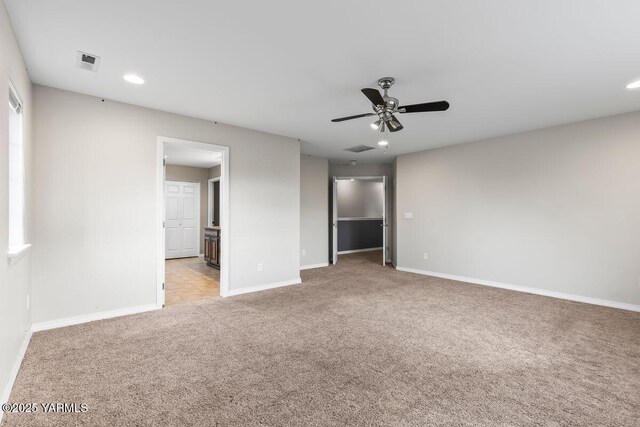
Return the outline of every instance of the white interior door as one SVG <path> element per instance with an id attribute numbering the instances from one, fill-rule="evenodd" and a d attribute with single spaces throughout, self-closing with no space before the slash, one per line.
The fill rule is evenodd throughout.
<path id="1" fill-rule="evenodd" d="M 337 211 L 338 213 L 337 204 L 337 181 L 335 177 L 333 179 L 333 192 L 332 215 L 332 251 L 332 264 L 336 265 L 338 256 L 338 236 Z"/>
<path id="2" fill-rule="evenodd" d="M 199 202 L 200 184 L 196 183 L 169 181 L 165 181 L 165 259 L 199 256 L 199 213 L 200 209 Z"/>
<path id="3" fill-rule="evenodd" d="M 382 217 L 383 237 L 383 254 L 382 265 L 384 266 L 386 265 L 387 255 L 388 230 L 388 226 L 387 219 L 388 211 L 387 188 L 387 177 L 383 175 L 383 213 Z"/>

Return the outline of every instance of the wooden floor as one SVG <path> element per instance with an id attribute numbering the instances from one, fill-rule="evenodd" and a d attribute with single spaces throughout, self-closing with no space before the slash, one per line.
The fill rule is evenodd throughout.
<path id="1" fill-rule="evenodd" d="M 209 267 L 201 257 L 194 257 L 192 258 L 169 259 L 165 261 L 165 305 L 172 305 L 196 301 L 209 297 L 215 297 L 219 296 L 220 278 L 219 270 Z"/>

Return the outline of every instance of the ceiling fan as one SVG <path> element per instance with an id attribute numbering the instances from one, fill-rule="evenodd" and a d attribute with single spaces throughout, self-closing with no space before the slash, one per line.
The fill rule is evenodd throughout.
<path id="1" fill-rule="evenodd" d="M 385 127 L 392 132 L 396 132 L 404 128 L 397 119 L 394 114 L 425 112 L 444 111 L 450 107 L 448 101 L 440 101 L 418 104 L 399 106 L 399 102 L 397 98 L 392 97 L 387 94 L 388 89 L 394 84 L 395 80 L 393 77 L 384 77 L 378 80 L 378 84 L 383 90 L 383 96 L 377 89 L 369 88 L 365 88 L 360 91 L 371 101 L 374 112 L 333 119 L 332 122 L 340 122 L 348 120 L 378 115 L 378 120 L 372 123 L 371 127 L 381 132 L 385 132 Z"/>

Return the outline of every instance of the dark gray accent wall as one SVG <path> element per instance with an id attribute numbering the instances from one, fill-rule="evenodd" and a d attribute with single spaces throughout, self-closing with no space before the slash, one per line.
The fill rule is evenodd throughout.
<path id="1" fill-rule="evenodd" d="M 383 247 L 383 228 L 381 219 L 373 219 L 371 220 L 338 220 L 338 252 L 344 251 Z"/>

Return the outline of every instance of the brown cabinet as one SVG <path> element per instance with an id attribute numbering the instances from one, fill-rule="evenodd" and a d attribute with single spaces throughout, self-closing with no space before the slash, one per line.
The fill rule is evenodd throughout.
<path id="1" fill-rule="evenodd" d="M 220 267 L 220 227 L 205 227 L 204 240 L 204 258 L 208 266 L 219 269 Z"/>

